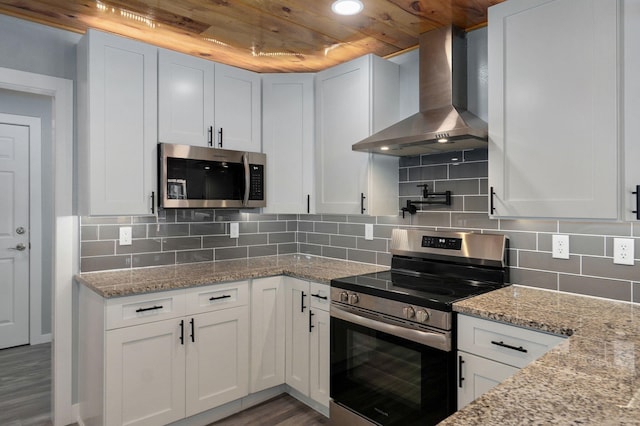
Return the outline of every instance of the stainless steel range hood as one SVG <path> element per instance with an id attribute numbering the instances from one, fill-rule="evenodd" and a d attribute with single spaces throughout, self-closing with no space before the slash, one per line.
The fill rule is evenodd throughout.
<path id="1" fill-rule="evenodd" d="M 420 112 L 413 115 L 351 146 L 354 151 L 364 151 L 396 156 L 407 156 L 486 147 L 488 138 L 487 123 L 467 110 L 467 70 L 466 39 L 464 31 L 453 27 L 445 27 L 420 34 Z"/>

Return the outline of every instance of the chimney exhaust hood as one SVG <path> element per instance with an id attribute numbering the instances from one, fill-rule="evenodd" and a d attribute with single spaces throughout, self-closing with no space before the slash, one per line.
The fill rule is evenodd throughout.
<path id="1" fill-rule="evenodd" d="M 486 147 L 488 138 L 488 124 L 467 110 L 467 62 L 466 35 L 463 30 L 450 26 L 433 30 L 420 35 L 419 48 L 420 112 L 413 115 L 353 145 L 351 150 L 369 152 L 397 156 L 409 156 Z"/>

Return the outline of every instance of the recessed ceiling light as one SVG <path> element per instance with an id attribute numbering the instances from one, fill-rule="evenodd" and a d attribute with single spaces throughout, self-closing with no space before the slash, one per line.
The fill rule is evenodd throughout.
<path id="1" fill-rule="evenodd" d="M 336 0 L 332 5 L 332 11 L 337 14 L 344 15 L 355 15 L 363 10 L 364 6 L 361 0 Z"/>

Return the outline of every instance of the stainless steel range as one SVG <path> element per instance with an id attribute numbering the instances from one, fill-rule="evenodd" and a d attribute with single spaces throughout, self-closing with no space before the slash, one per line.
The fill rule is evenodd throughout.
<path id="1" fill-rule="evenodd" d="M 333 425 L 424 425 L 435 424 L 454 412 L 456 407 L 455 318 L 451 308 L 454 302 L 505 286 L 508 281 L 507 239 L 504 235 L 454 232 L 444 232 L 394 229 L 391 241 L 392 265 L 389 271 L 336 279 L 331 281 L 331 406 L 331 420 Z"/>

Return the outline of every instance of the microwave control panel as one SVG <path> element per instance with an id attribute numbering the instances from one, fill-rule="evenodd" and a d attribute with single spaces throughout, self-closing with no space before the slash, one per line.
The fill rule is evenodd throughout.
<path id="1" fill-rule="evenodd" d="M 249 200 L 264 200 L 264 165 L 249 164 L 250 174 L 250 181 L 249 196 Z"/>

